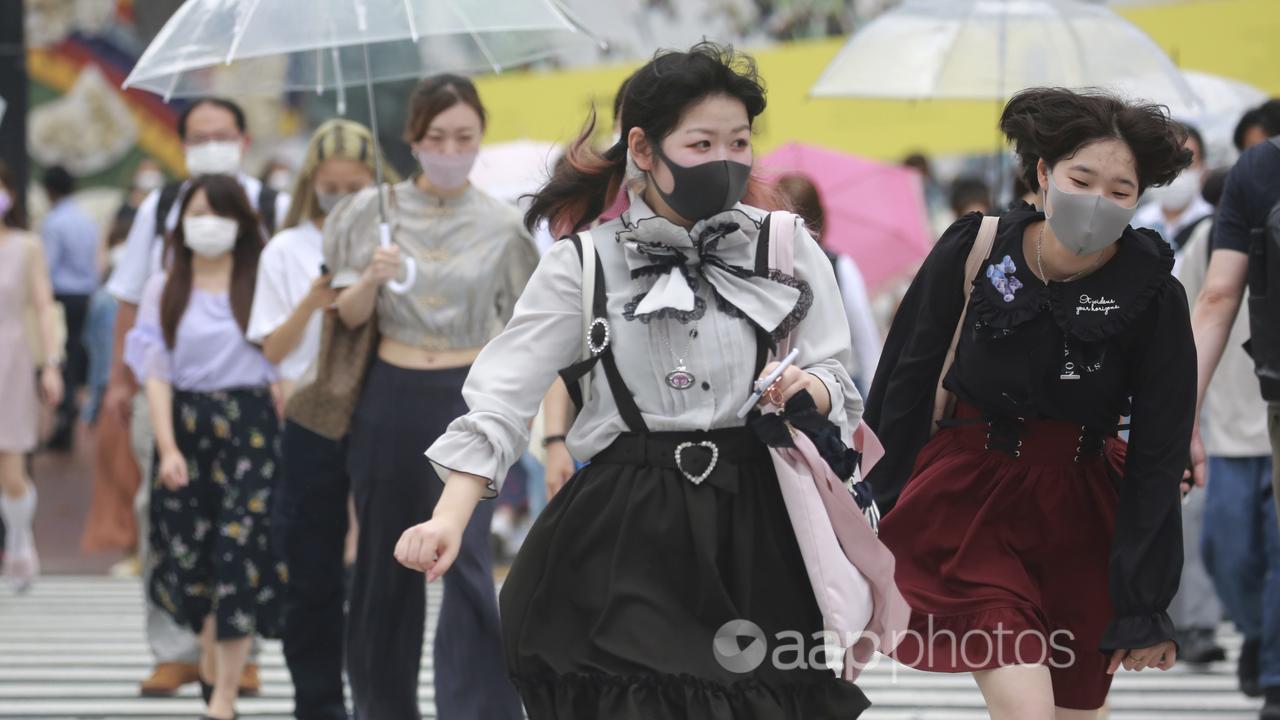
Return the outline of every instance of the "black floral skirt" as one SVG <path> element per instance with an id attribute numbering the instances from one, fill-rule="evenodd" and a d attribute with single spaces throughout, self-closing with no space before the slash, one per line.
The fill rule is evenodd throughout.
<path id="1" fill-rule="evenodd" d="M 767 450 L 747 429 L 693 433 L 624 434 L 569 481 L 536 521 L 503 586 L 500 599 L 506 660 L 531 720 L 654 720 L 825 720 L 857 718 L 869 704 L 861 690 L 824 667 L 819 637 L 822 621 Z M 697 484 L 676 467 L 675 449 L 685 443 L 712 443 L 716 449 L 714 468 Z M 708 446 L 694 444 L 681 450 L 683 468 L 697 479 L 714 459 Z"/>
<path id="2" fill-rule="evenodd" d="M 282 588 L 287 579 L 287 568 L 270 543 L 271 494 L 279 468 L 279 424 L 268 388 L 254 388 L 206 393 L 173 391 L 173 421 L 176 443 L 187 462 L 189 485 L 170 491 L 160 482 L 158 469 L 153 474 L 150 505 L 151 541 L 156 561 L 149 588 L 151 599 L 183 626 L 199 633 L 207 616 L 214 614 L 219 641 L 249 636 L 278 637 Z"/>

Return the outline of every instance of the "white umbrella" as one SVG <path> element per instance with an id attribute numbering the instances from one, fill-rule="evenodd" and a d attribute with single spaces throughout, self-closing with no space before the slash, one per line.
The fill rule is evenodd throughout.
<path id="1" fill-rule="evenodd" d="M 882 15 L 854 34 L 811 89 L 812 96 L 905 99 L 958 99 L 1003 101 L 1020 89 L 1036 86 L 1086 87 L 1095 86 L 1137 91 L 1145 98 L 1198 106 L 1197 96 L 1170 59 L 1144 31 L 1103 6 L 1071 0 L 907 0 L 898 7 Z"/>
<path id="2" fill-rule="evenodd" d="M 373 126 L 378 126 L 371 85 L 378 81 L 411 78 L 438 72 L 494 72 L 551 57 L 567 43 L 581 42 L 589 36 L 558 0 L 305 0 L 187 0 L 161 29 L 124 82 L 124 87 L 144 88 L 165 97 L 205 95 L 212 88 L 212 69 L 225 65 L 236 65 L 235 84 L 237 91 L 266 93 L 337 90 L 340 113 L 345 106 L 347 86 L 365 85 Z M 376 169 L 380 211 L 380 243 L 390 246 L 380 163 Z M 405 281 L 388 283 L 393 292 L 406 292 L 415 279 L 415 265 L 408 261 Z"/>
<path id="3" fill-rule="evenodd" d="M 1246 111 L 1267 101 L 1267 93 L 1252 85 L 1231 78 L 1195 71 L 1184 71 L 1183 74 L 1201 101 L 1199 107 L 1185 107 L 1175 104 L 1169 104 L 1173 116 L 1197 127 L 1204 139 L 1206 160 L 1211 167 L 1228 165 L 1236 158 L 1237 151 L 1233 143 L 1235 126 Z"/>
<path id="4" fill-rule="evenodd" d="M 516 204 L 520 197 L 536 191 L 548 181 L 561 151 L 559 146 L 549 142 L 529 140 L 516 140 L 482 146 L 469 179 L 473 185 L 502 200 Z"/>

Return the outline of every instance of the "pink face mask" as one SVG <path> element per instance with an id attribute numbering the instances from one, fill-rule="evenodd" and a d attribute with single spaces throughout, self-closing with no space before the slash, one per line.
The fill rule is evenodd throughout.
<path id="1" fill-rule="evenodd" d="M 424 174 L 431 186 L 441 190 L 455 190 L 464 186 L 478 155 L 478 151 L 452 155 L 447 155 L 423 151 L 416 153 Z"/>
<path id="2" fill-rule="evenodd" d="M 8 191 L 0 188 L 0 217 L 2 217 L 9 211 L 12 206 L 12 198 Z"/>

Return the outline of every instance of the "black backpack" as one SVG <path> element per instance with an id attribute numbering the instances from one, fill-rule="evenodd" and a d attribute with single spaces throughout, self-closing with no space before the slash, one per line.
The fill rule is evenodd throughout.
<path id="1" fill-rule="evenodd" d="M 1263 227 L 1252 230 L 1249 245 L 1248 278 L 1249 295 L 1248 304 L 1251 338 L 1245 347 L 1255 361 L 1255 372 L 1260 382 L 1263 398 L 1269 402 L 1280 402 L 1280 201 L 1271 208 Z M 1280 151 L 1280 136 L 1269 140 Z M 1277 292 L 1268 292 L 1272 284 L 1277 288 Z"/>
<path id="2" fill-rule="evenodd" d="M 164 237 L 168 216 L 174 204 L 180 197 L 186 182 L 168 182 L 161 190 L 156 210 L 155 223 L 157 237 Z M 258 194 L 256 205 L 259 217 L 266 232 L 266 237 L 270 237 L 275 234 L 277 221 L 276 212 L 276 204 L 278 192 L 263 183 Z"/>

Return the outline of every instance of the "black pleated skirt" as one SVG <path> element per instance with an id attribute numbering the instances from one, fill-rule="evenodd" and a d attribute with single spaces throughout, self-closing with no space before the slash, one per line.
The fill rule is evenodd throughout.
<path id="1" fill-rule="evenodd" d="M 505 659 L 532 720 L 625 720 L 689 718 L 712 720 L 853 719 L 870 705 L 861 690 L 822 665 L 820 615 L 766 448 L 746 428 L 698 433 L 625 434 L 566 483 L 534 525 L 501 591 Z M 697 485 L 677 468 L 676 448 L 694 442 L 682 451 L 684 470 L 700 476 L 713 459 L 709 448 L 696 443 L 713 443 L 717 452 L 715 468 Z"/>

